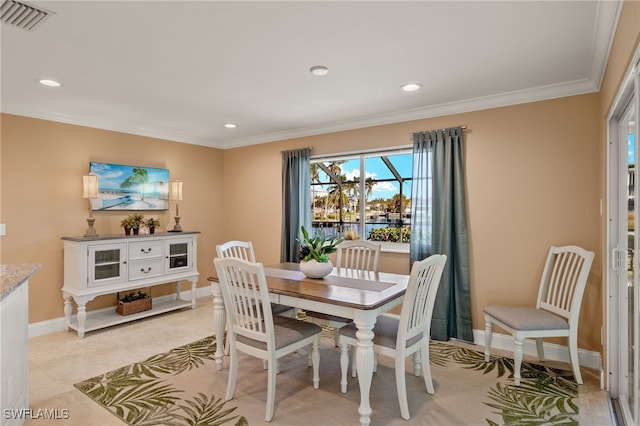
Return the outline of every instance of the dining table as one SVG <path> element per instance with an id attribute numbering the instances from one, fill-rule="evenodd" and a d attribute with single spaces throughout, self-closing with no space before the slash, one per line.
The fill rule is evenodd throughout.
<path id="1" fill-rule="evenodd" d="M 359 409 L 360 425 L 370 425 L 372 410 L 370 403 L 370 392 L 375 360 L 372 340 L 374 336 L 373 328 L 379 315 L 401 304 L 409 281 L 409 275 L 380 272 L 362 271 L 351 269 L 334 267 L 330 274 L 321 279 L 309 278 L 301 272 L 298 263 L 289 262 L 265 266 L 264 269 L 271 302 L 298 308 L 304 311 L 313 311 L 348 318 L 354 321 L 357 328 L 356 367 L 361 396 Z M 223 342 L 226 320 L 223 298 L 217 277 L 208 277 L 211 283 L 213 296 L 213 320 L 214 332 L 217 342 Z M 218 343 L 215 354 L 216 369 L 223 370 L 224 345 Z"/>

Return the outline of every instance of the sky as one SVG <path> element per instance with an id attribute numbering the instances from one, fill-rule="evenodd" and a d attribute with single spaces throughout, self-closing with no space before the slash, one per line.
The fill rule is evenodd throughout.
<path id="1" fill-rule="evenodd" d="M 375 179 L 380 179 L 393 178 L 393 174 L 389 170 L 380 157 L 368 157 L 366 160 L 367 177 L 371 177 Z M 411 177 L 412 171 L 412 153 L 397 155 L 389 155 L 388 157 L 393 165 L 401 176 L 405 178 Z M 370 198 L 374 199 L 379 198 L 386 199 L 391 198 L 399 192 L 398 181 L 394 182 L 383 182 L 377 183 L 374 187 Z M 345 162 L 340 166 L 342 170 L 342 174 L 346 176 L 349 181 L 355 177 L 360 176 L 360 160 L 357 158 Z M 403 195 L 410 198 L 410 182 L 404 184 Z"/>

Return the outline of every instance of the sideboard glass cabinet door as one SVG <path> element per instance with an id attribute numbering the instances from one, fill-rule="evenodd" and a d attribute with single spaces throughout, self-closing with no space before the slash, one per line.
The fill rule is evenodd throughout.
<path id="1" fill-rule="evenodd" d="M 125 262 L 126 254 L 126 244 L 106 244 L 89 247 L 89 262 L 88 267 L 89 271 L 89 280 L 88 285 L 91 287 L 121 282 L 126 280 L 126 268 L 123 267 Z"/>
<path id="2" fill-rule="evenodd" d="M 187 270 L 191 268 L 193 261 L 193 254 L 192 239 L 178 239 L 166 242 L 167 246 L 165 253 L 167 253 L 166 273 L 172 273 Z"/>

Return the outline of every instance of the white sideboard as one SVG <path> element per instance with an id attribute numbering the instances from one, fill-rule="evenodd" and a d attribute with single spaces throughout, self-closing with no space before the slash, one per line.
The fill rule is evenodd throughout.
<path id="1" fill-rule="evenodd" d="M 40 269 L 40 264 L 11 264 L 9 265 L 0 265 L 0 404 L 2 411 L 0 415 L 0 425 L 4 426 L 23 425 L 25 419 L 26 411 L 29 407 L 28 368 L 28 306 L 28 279 Z"/>
<path id="2" fill-rule="evenodd" d="M 81 339 L 86 332 L 166 312 L 188 307 L 195 308 L 196 285 L 199 274 L 197 270 L 197 239 L 199 232 L 169 232 L 153 234 L 132 236 L 64 237 L 64 285 L 62 289 L 64 301 L 65 330 L 74 329 Z M 176 299 L 153 300 L 151 310 L 128 315 L 118 315 L 114 306 L 113 311 L 103 310 L 86 314 L 86 304 L 98 296 L 163 284 L 175 281 Z M 191 300 L 185 300 L 180 297 L 182 281 L 191 281 Z M 72 298 L 78 307 L 75 322 L 72 318 L 73 307 Z"/>

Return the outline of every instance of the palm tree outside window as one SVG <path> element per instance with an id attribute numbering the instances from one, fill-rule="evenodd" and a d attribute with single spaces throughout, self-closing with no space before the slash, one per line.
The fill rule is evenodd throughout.
<path id="1" fill-rule="evenodd" d="M 310 164 L 312 224 L 315 232 L 347 239 L 361 239 L 379 241 L 386 245 L 399 244 L 407 249 L 410 238 L 412 151 L 406 150 L 399 150 L 350 155 L 351 156 L 312 159 Z"/>

